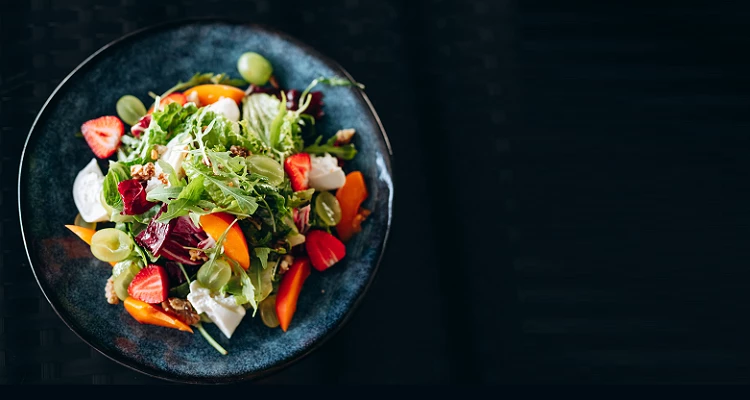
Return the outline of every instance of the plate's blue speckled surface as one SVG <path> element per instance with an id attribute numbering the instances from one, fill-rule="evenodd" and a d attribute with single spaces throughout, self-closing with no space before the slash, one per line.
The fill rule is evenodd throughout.
<path id="1" fill-rule="evenodd" d="M 109 306 L 104 299 L 104 287 L 111 268 L 92 256 L 87 246 L 62 225 L 72 223 L 77 212 L 71 193 L 74 178 L 93 156 L 85 141 L 75 137 L 82 122 L 103 115 L 116 115 L 115 102 L 123 94 L 133 94 L 148 102 L 147 91 L 162 92 L 180 80 L 187 80 L 196 72 L 226 72 L 237 78 L 236 61 L 243 52 L 256 51 L 265 55 L 274 66 L 275 74 L 283 87 L 303 89 L 314 77 L 346 74 L 339 66 L 289 38 L 255 26 L 213 21 L 195 21 L 188 23 L 165 25 L 131 35 L 105 48 L 82 65 L 53 94 L 32 128 L 21 166 L 19 181 L 19 205 L 24 237 L 31 265 L 45 295 L 64 321 L 87 342 L 103 353 L 119 362 L 148 374 L 171 380 L 217 383 L 253 378 L 278 369 L 305 354 L 339 326 L 365 291 L 377 268 L 389 229 L 393 191 L 390 169 L 390 149 L 377 117 L 363 94 L 358 89 L 323 87 L 326 115 L 318 126 L 318 131 L 331 136 L 339 128 L 356 128 L 355 143 L 360 153 L 346 169 L 363 171 L 370 195 L 364 206 L 373 211 L 362 232 L 347 244 L 347 258 L 323 274 L 315 271 L 305 283 L 289 332 L 266 328 L 258 318 L 246 318 L 229 341 L 211 324 L 206 328 L 230 353 L 226 356 L 219 355 L 201 336 L 153 326 L 141 325 L 130 317 L 121 306 Z"/>

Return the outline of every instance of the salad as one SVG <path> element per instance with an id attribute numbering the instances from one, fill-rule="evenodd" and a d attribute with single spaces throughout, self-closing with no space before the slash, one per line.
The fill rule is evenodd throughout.
<path id="1" fill-rule="evenodd" d="M 341 128 L 326 141 L 316 131 L 316 122 L 323 117 L 323 92 L 311 90 L 320 85 L 361 85 L 344 78 L 317 78 L 303 91 L 281 88 L 274 77 L 272 65 L 261 55 L 250 51 L 239 58 L 237 66 L 242 79 L 231 79 L 227 74 L 199 73 L 159 95 L 149 92 L 154 103 L 147 109 L 139 98 L 126 94 L 116 103 L 117 116 L 107 115 L 82 123 L 81 133 L 95 156 L 77 175 L 72 190 L 78 213 L 74 224 L 65 226 L 90 245 L 93 256 L 111 265 L 112 273 L 104 285 L 104 300 L 113 305 L 124 304 L 124 310 L 139 322 L 190 332 L 195 328 L 223 355 L 228 352 L 205 331 L 203 324 L 212 322 L 229 339 L 247 314 L 259 314 L 264 325 L 289 330 L 305 280 L 313 273 L 324 273 L 347 255 L 345 243 L 357 233 L 370 212 L 360 206 L 369 194 L 361 171 L 344 172 L 343 166 L 358 153 L 353 143 L 354 129 Z M 109 159 L 106 174 L 101 171 L 97 159 Z"/>

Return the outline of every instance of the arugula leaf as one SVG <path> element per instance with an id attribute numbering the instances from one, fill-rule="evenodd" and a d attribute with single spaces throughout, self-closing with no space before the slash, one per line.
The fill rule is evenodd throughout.
<path id="1" fill-rule="evenodd" d="M 321 146 L 322 136 L 318 136 L 314 143 L 304 148 L 303 152 L 314 154 L 320 154 L 329 153 L 344 160 L 352 160 L 357 153 L 357 150 L 352 143 L 340 146 L 333 146 L 337 137 L 333 136 L 324 144 Z"/>
<path id="2" fill-rule="evenodd" d="M 256 257 L 257 257 L 261 264 L 263 269 L 267 269 L 268 255 L 270 254 L 271 250 L 270 248 L 264 247 L 257 247 L 253 249 Z"/>
<path id="3" fill-rule="evenodd" d="M 199 176 L 189 182 L 188 186 L 183 187 L 179 195 L 178 194 L 178 199 L 184 199 L 188 200 L 192 202 L 197 202 L 200 198 L 204 190 L 204 176 Z"/>
<path id="4" fill-rule="evenodd" d="M 312 188 L 306 190 L 294 192 L 288 199 L 286 203 L 289 208 L 298 208 L 310 203 L 315 190 L 316 189 Z"/>
<path id="5" fill-rule="evenodd" d="M 168 203 L 175 199 L 177 199 L 182 191 L 182 187 L 168 186 L 164 185 L 162 186 L 158 186 L 148 192 L 146 197 L 147 201 Z"/>
<path id="6" fill-rule="evenodd" d="M 258 206 L 257 202 L 253 197 L 246 195 L 243 191 L 238 188 L 228 186 L 225 182 L 206 175 L 207 180 L 218 188 L 225 195 L 223 204 L 216 199 L 219 205 L 224 205 L 229 209 L 233 209 L 234 207 L 243 215 L 248 216 L 253 214 L 257 210 Z M 233 200 L 227 203 L 226 200 L 231 198 Z"/>
<path id="7" fill-rule="evenodd" d="M 123 203 L 122 198 L 117 188 L 118 184 L 122 181 L 130 179 L 130 172 L 128 167 L 124 163 L 111 161 L 109 163 L 109 168 L 103 183 L 103 192 L 104 200 L 110 208 L 118 211 L 118 212 L 123 210 Z"/>
<path id="8" fill-rule="evenodd" d="M 201 213 L 202 209 L 197 209 L 196 205 L 199 200 L 204 190 L 204 176 L 199 176 L 194 179 L 186 186 L 182 187 L 177 199 L 165 201 L 168 205 L 167 209 L 157 220 L 157 222 L 166 222 L 174 218 L 186 215 L 191 211 Z"/>
<path id="9" fill-rule="evenodd" d="M 258 302 L 256 301 L 255 288 L 250 278 L 244 269 L 237 263 L 231 260 L 230 263 L 236 276 L 238 276 L 242 285 L 242 294 L 235 296 L 237 303 L 242 304 L 248 303 L 254 308 L 253 317 L 257 311 Z"/>
<path id="10" fill-rule="evenodd" d="M 254 287 L 254 299 L 257 305 L 270 295 L 273 289 L 273 277 L 276 271 L 277 262 L 273 261 L 269 262 L 270 265 L 266 267 L 261 266 L 259 260 L 253 258 L 251 261 L 251 265 L 247 272 L 247 275 Z"/>

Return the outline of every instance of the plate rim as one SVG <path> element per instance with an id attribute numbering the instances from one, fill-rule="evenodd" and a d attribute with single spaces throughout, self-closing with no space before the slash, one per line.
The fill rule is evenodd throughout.
<path id="1" fill-rule="evenodd" d="M 60 312 L 47 294 L 48 289 L 39 278 L 30 253 L 24 228 L 24 217 L 21 198 L 23 178 L 27 149 L 38 123 L 48 110 L 48 107 L 67 83 L 79 72 L 88 67 L 93 61 L 118 45 L 148 33 L 185 25 L 219 23 L 236 26 L 240 25 L 269 35 L 276 36 L 300 48 L 333 69 L 339 71 L 350 80 L 356 82 L 349 72 L 337 62 L 304 42 L 284 32 L 266 25 L 235 18 L 215 17 L 208 16 L 178 19 L 147 26 L 121 36 L 104 45 L 86 58 L 64 77 L 47 98 L 32 123 L 23 146 L 19 163 L 17 194 L 19 222 L 24 249 L 33 275 L 39 288 L 50 306 L 67 327 L 82 341 L 109 359 L 130 369 L 150 377 L 171 382 L 194 384 L 226 384 L 257 380 L 274 374 L 295 364 L 321 347 L 330 339 L 338 333 L 351 318 L 370 288 L 378 273 L 387 245 L 392 223 L 393 209 L 394 185 L 390 183 L 387 209 L 388 213 L 385 232 L 380 250 L 372 272 L 352 304 L 344 313 L 340 321 L 311 344 L 294 357 L 284 359 L 270 367 L 259 371 L 219 377 L 200 377 L 182 376 L 172 373 L 160 375 L 166 371 L 143 366 L 139 363 L 113 356 L 83 337 Z M 363 99 L 376 123 L 387 151 L 386 166 L 392 181 L 393 174 L 393 151 L 388 137 L 381 120 L 366 93 L 361 89 L 356 88 L 356 93 Z"/>

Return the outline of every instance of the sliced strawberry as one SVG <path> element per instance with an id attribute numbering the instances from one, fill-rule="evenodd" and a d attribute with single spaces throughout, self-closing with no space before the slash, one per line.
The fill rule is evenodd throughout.
<path id="1" fill-rule="evenodd" d="M 101 159 L 107 158 L 111 156 L 116 152 L 120 145 L 121 136 L 124 134 L 124 125 L 118 117 L 112 116 L 104 116 L 85 122 L 81 127 L 81 131 L 85 139 L 95 155 Z"/>
<path id="2" fill-rule="evenodd" d="M 292 187 L 294 191 L 299 191 L 308 189 L 309 180 L 308 176 L 311 169 L 311 160 L 309 154 L 305 153 L 298 153 L 285 159 L 284 164 L 284 168 L 287 174 L 290 178 Z"/>
<path id="3" fill-rule="evenodd" d="M 305 244 L 308 256 L 314 268 L 319 271 L 323 271 L 330 267 L 345 257 L 346 251 L 345 245 L 338 239 L 332 235 L 322 230 L 313 230 L 307 233 Z"/>
<path id="4" fill-rule="evenodd" d="M 187 103 L 187 99 L 185 95 L 179 92 L 174 92 L 165 97 L 161 99 L 159 104 L 159 108 L 162 109 L 168 104 L 173 103 L 177 103 L 183 106 Z M 148 109 L 147 115 L 153 113 L 153 105 Z"/>
<path id="5" fill-rule="evenodd" d="M 164 268 L 160 266 L 152 264 L 141 270 L 133 279 L 128 288 L 129 295 L 137 299 L 147 303 L 154 304 L 160 303 L 168 299 L 168 292 L 169 286 L 168 279 L 168 275 Z"/>

